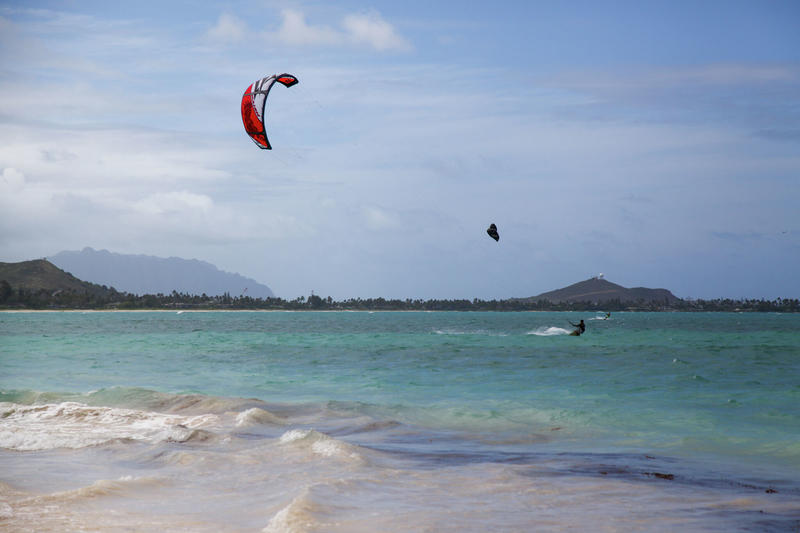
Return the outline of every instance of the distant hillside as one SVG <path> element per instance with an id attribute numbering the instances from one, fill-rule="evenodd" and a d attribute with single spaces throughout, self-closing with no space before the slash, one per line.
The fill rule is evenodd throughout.
<path id="1" fill-rule="evenodd" d="M 653 289 L 640 287 L 632 288 L 627 288 L 598 277 L 595 277 L 563 288 L 543 293 L 533 297 L 521 299 L 525 301 L 535 302 L 547 300 L 553 303 L 568 302 L 595 302 L 599 303 L 616 300 L 623 302 L 635 302 L 640 301 L 673 304 L 679 301 L 668 289 Z"/>
<path id="2" fill-rule="evenodd" d="M 51 291 L 73 291 L 79 293 L 86 293 L 98 296 L 109 296 L 112 291 L 108 288 L 80 280 L 71 274 L 60 269 L 48 261 L 43 259 L 12 263 L 0 263 L 0 281 L 6 281 L 12 289 L 24 289 L 36 291 L 42 290 Z"/>
<path id="3" fill-rule="evenodd" d="M 96 250 L 87 247 L 80 251 L 63 251 L 49 258 L 56 265 L 87 281 L 115 287 L 117 290 L 134 294 L 170 294 L 174 291 L 190 294 L 216 296 L 228 293 L 234 296 L 246 295 L 255 298 L 264 298 L 275 297 L 270 288 L 252 279 L 233 273 L 223 272 L 210 263 L 197 260 L 188 260 L 174 257 L 164 258 L 142 255 L 128 255 L 113 253 L 106 250 Z"/>

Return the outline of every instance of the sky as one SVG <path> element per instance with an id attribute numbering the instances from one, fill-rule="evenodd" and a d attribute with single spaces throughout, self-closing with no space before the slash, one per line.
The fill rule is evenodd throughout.
<path id="1" fill-rule="evenodd" d="M 0 0 L 0 262 L 25 261 L 89 247 L 120 253 L 199 259 L 266 284 L 279 296 L 288 299 L 314 294 L 341 299 L 360 297 L 500 299 L 535 295 L 599 275 L 627 287 L 667 288 L 681 298 L 799 298 L 800 289 L 800 3 L 794 0 L 656 1 L 514 1 L 254 0 L 139 2 Z M 284 71 L 300 79 L 295 87 L 274 86 L 267 103 L 266 124 L 273 151 L 260 150 L 243 131 L 240 109 L 242 93 L 256 79 Z M 490 222 L 499 227 L 499 243 L 485 234 Z"/>

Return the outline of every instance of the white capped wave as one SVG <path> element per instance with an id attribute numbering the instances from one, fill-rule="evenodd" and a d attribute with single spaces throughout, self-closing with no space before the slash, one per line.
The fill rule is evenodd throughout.
<path id="1" fill-rule="evenodd" d="M 274 414 L 266 410 L 255 407 L 246 410 L 237 414 L 236 419 L 236 427 L 247 427 L 255 425 L 285 425 L 287 422 L 285 418 Z"/>
<path id="2" fill-rule="evenodd" d="M 535 330 L 528 332 L 529 335 L 546 336 L 567 335 L 571 335 L 572 331 L 564 328 L 549 326 L 551 327 L 541 327 Z"/>
<path id="3" fill-rule="evenodd" d="M 58 404 L 22 405 L 10 403 L 0 403 L 0 447 L 13 450 L 28 451 L 62 448 L 74 449 L 103 444 L 118 440 L 132 440 L 148 442 L 183 442 L 208 438 L 210 434 L 202 429 L 218 425 L 220 417 L 213 415 L 181 416 L 129 409 L 91 406 L 75 402 L 63 402 Z"/>
<path id="4" fill-rule="evenodd" d="M 29 390 L 16 391 L 1 394 L 2 401 L 23 405 L 52 404 L 68 402 L 75 402 L 93 406 L 115 407 L 184 415 L 215 414 L 221 415 L 232 411 L 237 412 L 261 404 L 258 400 L 229 397 L 211 396 L 199 394 L 177 394 L 165 393 L 138 387 L 114 387 L 96 389 L 87 393 L 42 392 Z"/>
<path id="5" fill-rule="evenodd" d="M 313 514 L 316 507 L 310 497 L 309 491 L 306 489 L 286 506 L 279 511 L 272 517 L 267 525 L 262 531 L 264 533 L 302 533 L 316 529 Z"/>
<path id="6" fill-rule="evenodd" d="M 324 457 L 338 459 L 353 462 L 361 462 L 364 460 L 359 447 L 334 438 L 312 429 L 293 429 L 284 433 L 279 439 L 279 444 L 284 445 L 290 445 L 297 448 L 310 450 L 313 454 Z"/>
<path id="7" fill-rule="evenodd" d="M 498 337 L 505 337 L 509 335 L 507 333 L 497 332 L 493 332 L 488 330 L 482 329 L 469 330 L 463 329 L 437 329 L 432 332 L 437 335 L 450 335 L 454 336 L 469 335 L 480 335 Z"/>

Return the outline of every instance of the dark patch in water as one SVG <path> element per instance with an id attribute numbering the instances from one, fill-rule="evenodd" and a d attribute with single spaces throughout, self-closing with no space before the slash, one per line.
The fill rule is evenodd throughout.
<path id="1" fill-rule="evenodd" d="M 652 476 L 661 479 L 670 480 L 674 480 L 674 475 L 672 474 L 668 474 L 656 472 L 643 472 L 644 475 L 648 476 Z"/>

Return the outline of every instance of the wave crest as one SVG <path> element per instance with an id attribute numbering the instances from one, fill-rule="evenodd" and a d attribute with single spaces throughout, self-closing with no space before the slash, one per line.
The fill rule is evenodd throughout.
<path id="1" fill-rule="evenodd" d="M 171 415 L 139 410 L 107 407 L 97 407 L 75 402 L 63 402 L 58 404 L 26 405 L 0 402 L 0 419 L 4 420 L 0 428 L 0 447 L 20 451 L 30 451 L 63 448 L 80 448 L 99 445 L 121 440 L 129 440 L 149 442 L 183 442 L 208 440 L 214 435 L 203 428 L 219 425 L 219 416 L 209 414 L 193 416 Z"/>
<path id="2" fill-rule="evenodd" d="M 272 517 L 267 525 L 262 531 L 262 533 L 302 533 L 315 530 L 314 513 L 318 506 L 312 501 L 308 490 L 306 488 L 303 493 L 296 497 L 285 507 L 280 510 Z"/>
<path id="3" fill-rule="evenodd" d="M 287 422 L 285 418 L 258 407 L 253 407 L 237 414 L 236 419 L 236 427 L 247 427 L 255 425 L 285 425 Z"/>
<path id="4" fill-rule="evenodd" d="M 297 449 L 307 450 L 315 455 L 330 458 L 359 463 L 363 462 L 364 458 L 360 447 L 344 442 L 312 429 L 293 429 L 284 433 L 279 439 L 279 444 L 291 446 Z"/>
<path id="5" fill-rule="evenodd" d="M 558 327 L 551 326 L 549 327 L 541 327 L 535 330 L 528 332 L 529 335 L 544 336 L 571 335 L 572 331 L 567 329 Z"/>

